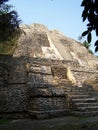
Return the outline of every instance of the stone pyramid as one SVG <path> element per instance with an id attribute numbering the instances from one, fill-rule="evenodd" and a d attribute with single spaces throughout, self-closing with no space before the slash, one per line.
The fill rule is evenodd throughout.
<path id="1" fill-rule="evenodd" d="M 82 67 L 82 66 L 87 68 L 94 69 L 94 66 L 95 68 L 97 63 L 98 65 L 98 61 L 97 58 L 96 58 L 90 54 L 88 52 L 84 46 L 80 43 L 73 39 L 69 38 L 65 36 L 60 32 L 56 30 L 48 30 L 44 25 L 38 24 L 33 24 L 31 25 L 23 25 L 20 27 L 24 30 L 25 34 L 23 34 L 20 38 L 18 42 L 18 45 L 13 56 L 16 57 L 24 56 L 40 58 L 56 60 L 64 60 L 76 62 Z"/>
<path id="2" fill-rule="evenodd" d="M 0 64 L 0 117 L 7 118 L 23 118 L 28 117 L 41 119 L 72 115 L 83 115 L 87 116 L 98 115 L 98 95 L 97 82 L 92 84 L 86 80 L 91 79 L 97 79 L 98 73 L 98 59 L 94 56 L 90 54 L 82 44 L 75 40 L 65 36 L 60 32 L 56 30 L 48 30 L 44 25 L 38 24 L 33 24 L 31 25 L 22 25 L 21 27 L 24 32 L 20 37 L 17 42 L 17 46 L 13 55 L 14 56 L 3 56 L 5 55 L 0 56 L 1 59 Z"/>

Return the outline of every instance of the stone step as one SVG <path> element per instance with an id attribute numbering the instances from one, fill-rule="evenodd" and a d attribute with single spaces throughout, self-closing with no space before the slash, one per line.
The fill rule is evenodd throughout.
<path id="1" fill-rule="evenodd" d="M 80 111 L 98 111 L 98 106 L 92 106 L 92 104 L 91 102 L 91 106 L 85 106 L 76 108 Z"/>
<path id="2" fill-rule="evenodd" d="M 98 102 L 86 103 L 82 103 L 78 102 L 80 103 L 76 103 L 74 104 L 78 107 L 86 107 L 84 106 L 88 107 L 92 105 L 93 106 L 98 106 Z"/>
<path id="3" fill-rule="evenodd" d="M 57 117 L 67 116 L 69 114 L 68 110 L 62 109 L 58 110 L 53 110 L 41 111 L 37 111 L 29 110 L 28 112 L 31 118 L 41 119 L 45 119 Z"/>
<path id="4" fill-rule="evenodd" d="M 87 89 L 81 88 L 83 89 L 77 88 L 73 88 L 69 90 L 75 91 L 84 92 L 88 92 L 93 91 L 94 92 L 96 90 L 92 89 Z"/>
<path id="5" fill-rule="evenodd" d="M 87 95 L 94 96 L 98 96 L 98 93 L 96 91 L 92 91 L 88 92 L 90 91 L 85 92 L 73 91 L 65 91 L 64 89 L 65 94 L 74 95 Z"/>
<path id="6" fill-rule="evenodd" d="M 74 95 L 83 95 L 84 93 L 84 92 L 72 91 L 65 91 L 64 89 L 65 94 Z M 87 94 L 87 93 L 86 92 L 86 94 Z"/>
<path id="7" fill-rule="evenodd" d="M 71 100 L 75 103 L 80 103 L 78 102 L 85 103 L 97 102 L 97 99 L 93 97 L 94 98 L 90 98 L 78 99 L 73 99 Z"/>
<path id="8" fill-rule="evenodd" d="M 80 94 L 82 95 L 75 94 L 77 95 L 67 95 L 72 99 L 81 99 L 90 98 L 92 96 L 85 94 L 86 95 Z"/>
<path id="9" fill-rule="evenodd" d="M 84 92 L 91 91 L 96 91 L 93 89 L 87 89 L 75 87 L 64 87 L 64 90 L 73 91 L 77 91 L 82 92 L 80 91 Z"/>
<path id="10" fill-rule="evenodd" d="M 32 82 L 27 82 L 27 86 L 32 87 L 30 88 L 35 88 L 33 87 L 38 88 L 36 87 L 41 88 L 49 88 L 51 86 L 52 87 L 57 85 L 49 83 L 44 83 Z"/>
<path id="11" fill-rule="evenodd" d="M 98 111 L 87 111 L 83 112 L 77 111 L 71 111 L 70 114 L 74 116 L 87 117 L 94 116 L 98 116 Z"/>
<path id="12" fill-rule="evenodd" d="M 69 92 L 76 93 L 86 93 L 86 91 L 82 90 L 78 91 L 80 90 L 78 90 L 66 89 L 64 89 L 65 92 Z"/>
<path id="13" fill-rule="evenodd" d="M 90 87 L 86 88 L 88 87 L 82 87 L 72 86 L 72 85 L 68 87 L 66 86 L 64 86 L 64 89 L 70 90 L 83 91 L 91 91 L 91 90 L 95 91 L 94 88 Z"/>
<path id="14" fill-rule="evenodd" d="M 60 86 L 69 87 L 67 86 L 71 87 L 75 85 L 71 83 L 73 82 L 67 81 L 62 81 L 60 78 L 58 83 Z M 60 83 L 60 81 L 61 81 L 61 82 Z"/>

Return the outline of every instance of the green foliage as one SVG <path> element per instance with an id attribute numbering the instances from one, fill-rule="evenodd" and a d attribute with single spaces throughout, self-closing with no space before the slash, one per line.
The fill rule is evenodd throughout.
<path id="1" fill-rule="evenodd" d="M 88 43 L 86 40 L 82 43 L 83 45 L 86 49 L 87 49 L 89 53 L 93 55 L 93 53 L 91 49 L 90 48 L 91 45 L 89 41 Z M 81 40 L 82 40 L 83 37 L 81 36 L 80 35 L 78 39 Z"/>
<path id="2" fill-rule="evenodd" d="M 91 44 L 85 40 L 83 43 L 84 47 L 87 49 L 89 49 Z"/>
<path id="3" fill-rule="evenodd" d="M 13 54 L 15 49 L 17 45 L 17 38 L 13 39 L 9 41 L 6 41 L 6 43 L 0 43 L 0 54 L 4 54 L 11 55 Z"/>
<path id="4" fill-rule="evenodd" d="M 16 46 L 17 40 L 20 35 L 22 32 L 22 31 L 19 26 L 21 21 L 18 16 L 17 12 L 14 10 L 12 5 L 4 4 L 9 1 L 7 0 L 0 0 L 0 54 L 12 54 Z"/>
<path id="5" fill-rule="evenodd" d="M 4 119 L 0 119 L 0 124 L 5 124 L 10 123 L 10 120 Z"/>
<path id="6" fill-rule="evenodd" d="M 87 20 L 88 20 L 87 29 L 87 30 L 82 33 L 82 36 L 86 36 L 87 34 L 87 39 L 88 43 L 90 43 L 92 39 L 92 35 L 91 32 L 94 31 L 96 32 L 96 36 L 98 36 L 98 0 L 83 0 L 81 6 L 85 8 L 84 9 L 82 13 L 83 22 Z M 98 41 L 95 45 L 95 52 L 97 52 L 98 50 Z"/>
<path id="7" fill-rule="evenodd" d="M 8 2 L 8 0 L 0 0 L 0 5 L 6 2 Z"/>
<path id="8" fill-rule="evenodd" d="M 95 54 L 93 53 L 92 50 L 89 49 L 88 52 L 93 55 Z"/>
<path id="9" fill-rule="evenodd" d="M 0 42 L 5 43 L 7 42 L 5 41 L 9 41 L 14 38 L 19 36 L 21 32 L 21 29 L 19 28 L 20 20 L 18 19 L 18 15 L 16 11 L 12 10 L 11 11 L 12 7 L 11 5 L 2 4 L 0 8 Z"/>
<path id="10" fill-rule="evenodd" d="M 90 54 L 93 54 L 92 50 L 90 48 L 91 45 L 90 42 L 87 42 L 86 39 L 83 43 L 84 47 L 87 49 Z"/>

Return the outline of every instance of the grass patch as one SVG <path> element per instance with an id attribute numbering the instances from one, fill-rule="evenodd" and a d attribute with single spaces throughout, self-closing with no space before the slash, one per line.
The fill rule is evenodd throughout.
<path id="1" fill-rule="evenodd" d="M 11 55 L 13 54 L 17 45 L 17 39 L 15 38 L 10 41 L 5 42 L 7 43 L 0 43 L 0 54 L 4 54 Z"/>
<path id="2" fill-rule="evenodd" d="M 0 119 L 0 124 L 3 124 L 10 123 L 10 120 L 4 119 Z"/>
<path id="3" fill-rule="evenodd" d="M 98 123 L 96 124 L 95 122 L 94 124 L 92 123 L 90 124 L 78 124 L 80 125 L 76 124 L 78 125 L 74 124 L 68 124 L 61 126 L 56 126 L 49 128 L 51 127 L 43 127 L 38 129 L 38 128 L 34 130 L 98 130 Z"/>

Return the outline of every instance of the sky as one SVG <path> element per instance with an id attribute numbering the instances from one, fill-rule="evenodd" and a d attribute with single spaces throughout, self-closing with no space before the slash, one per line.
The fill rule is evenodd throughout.
<path id="1" fill-rule="evenodd" d="M 22 21 L 22 24 L 25 24 L 30 25 L 34 23 L 38 23 L 43 24 L 51 30 L 52 29 L 56 29 L 63 33 L 66 36 L 72 38 L 76 40 L 78 40 L 78 38 L 82 33 L 82 32 L 86 30 L 86 23 L 84 23 L 83 24 L 81 15 L 83 10 L 84 9 L 80 6 L 82 1 L 83 0 L 9 0 L 9 2 L 8 3 L 13 5 L 14 7 L 15 5 L 15 10 L 18 12 L 19 16 L 19 17 Z M 94 50 L 94 48 L 95 47 L 91 46 L 91 49 Z"/>

